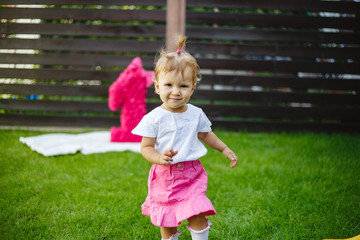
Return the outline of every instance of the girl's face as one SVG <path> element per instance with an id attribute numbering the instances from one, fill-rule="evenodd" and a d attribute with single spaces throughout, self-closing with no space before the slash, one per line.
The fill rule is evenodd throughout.
<path id="1" fill-rule="evenodd" d="M 180 72 L 176 73 L 177 72 L 161 73 L 159 75 L 159 79 L 155 82 L 156 92 L 159 94 L 162 101 L 163 102 L 162 107 L 167 110 L 173 112 L 185 112 L 187 109 L 187 103 L 192 95 L 196 84 L 193 83 L 192 78 L 193 80 L 192 72 L 187 69 L 184 72 L 184 76 L 182 76 Z"/>

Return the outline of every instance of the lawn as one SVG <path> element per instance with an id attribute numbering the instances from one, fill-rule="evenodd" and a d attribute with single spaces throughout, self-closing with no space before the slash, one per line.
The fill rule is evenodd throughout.
<path id="1" fill-rule="evenodd" d="M 231 169 L 227 160 L 219 153 L 211 149 L 202 161 L 208 173 L 209 181 L 208 195 L 217 210 L 217 215 L 209 217 L 213 224 L 210 233 L 210 239 L 300 239 L 349 238 L 360 234 L 360 135 L 293 133 L 251 133 L 219 131 L 214 132 L 236 152 L 240 160 L 237 168 Z M 148 216 L 142 216 L 140 207 L 147 194 L 147 175 L 151 164 L 142 158 L 140 154 L 130 152 L 84 155 L 80 154 L 52 157 L 44 157 L 32 151 L 18 140 L 20 136 L 34 136 L 45 132 L 21 130 L 0 130 L 0 239 L 160 239 L 159 229 L 151 224 Z M 179 239 L 191 239 L 184 220 L 180 230 L 184 233 Z"/>

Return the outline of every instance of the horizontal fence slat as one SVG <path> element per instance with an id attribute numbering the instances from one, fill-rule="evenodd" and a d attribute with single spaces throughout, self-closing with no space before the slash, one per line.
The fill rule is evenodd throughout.
<path id="1" fill-rule="evenodd" d="M 308 11 L 321 12 L 357 13 L 360 13 L 359 3 L 356 2 L 344 1 L 339 2 L 335 1 L 324 1 L 302 0 L 283 1 L 253 0 L 240 1 L 226 0 L 219 1 L 207 0 L 187 0 L 187 7 L 225 8 L 242 9 L 261 9 L 274 10 L 272 9 L 283 10 Z M 120 1 L 116 0 L 104 0 L 100 1 L 96 0 L 84 0 L 80 1 L 66 0 L 3 0 L 1 4 L 28 4 L 51 5 L 121 5 L 158 6 L 166 6 L 166 0 L 154 0 L 150 1 L 146 0 L 124 0 Z"/>
<path id="2" fill-rule="evenodd" d="M 120 6 L 127 5 L 148 6 L 165 6 L 166 4 L 166 0 L 150 0 L 152 1 L 146 0 L 120 0 L 122 1 L 116 0 L 100 0 L 102 1 L 96 0 L 51 0 L 3 0 L 1 4 L 21 4 L 42 5 L 102 5 L 106 6 L 109 5 Z"/>
<path id="3" fill-rule="evenodd" d="M 109 9 L 79 9 L 57 8 L 0 8 L 0 14 L 3 19 L 23 19 L 21 18 L 30 19 L 55 20 L 67 19 L 76 20 L 94 21 L 94 20 L 127 22 L 132 21 L 141 21 L 145 22 L 149 21 L 154 22 L 165 22 L 166 18 L 166 10 L 125 10 L 115 9 L 117 10 Z"/>
<path id="4" fill-rule="evenodd" d="M 283 1 L 253 0 L 244 0 L 240 1 L 226 0 L 219 1 L 207 0 L 187 0 L 187 6 L 196 7 L 228 8 L 243 9 L 249 9 L 286 10 L 324 12 L 356 13 L 360 13 L 360 8 L 359 3 L 347 1 L 348 2 L 326 1 L 302 0 Z"/>
<path id="5" fill-rule="evenodd" d="M 244 26 L 246 25 L 257 26 L 301 28 L 313 29 L 322 28 L 347 29 L 359 29 L 358 19 L 350 17 L 324 17 L 292 15 L 256 14 L 204 12 L 190 11 L 186 11 L 186 22 L 190 24 L 206 24 L 235 25 Z M 165 10 L 141 10 L 85 9 L 49 8 L 0 8 L 0 14 L 3 19 L 17 19 L 21 18 L 30 19 L 57 20 L 65 19 L 94 21 L 94 20 L 127 22 L 132 21 L 140 21 L 165 22 L 166 16 Z"/>
<path id="6" fill-rule="evenodd" d="M 342 33 L 332 32 L 322 32 L 310 31 L 302 30 L 304 31 L 296 30 L 292 31 L 278 30 L 272 30 L 268 29 L 262 30 L 254 29 L 241 29 L 225 27 L 223 28 L 201 27 L 189 26 L 185 29 L 189 38 L 204 39 L 232 40 L 255 41 L 265 41 L 269 42 L 273 41 L 290 42 L 302 42 L 325 43 L 335 43 L 354 44 L 358 44 L 360 39 L 360 34 L 356 33 L 352 33 L 346 32 Z"/>
<path id="7" fill-rule="evenodd" d="M 272 77 L 256 76 L 245 76 L 223 75 L 211 74 L 213 75 L 203 74 L 200 85 L 217 85 L 234 86 L 232 87 L 241 86 L 246 87 L 257 86 L 275 88 L 315 89 L 342 90 L 351 90 L 360 91 L 360 79 L 342 79 L 320 78 L 301 78 L 290 76 L 276 76 Z M 41 80 L 57 80 L 61 81 L 66 80 L 98 80 L 106 82 L 111 82 L 116 80 L 120 73 L 119 71 L 102 71 L 68 70 L 42 69 L 8 69 L 0 68 L 0 76 L 3 78 L 17 78 Z"/>
<path id="8" fill-rule="evenodd" d="M 202 109 L 211 118 L 228 116 L 247 117 L 276 118 L 297 119 L 320 119 L 343 120 L 360 121 L 360 108 L 324 107 L 285 107 L 263 106 L 221 105 L 195 104 Z M 33 100 L 11 99 L 0 99 L 0 109 L 7 110 L 22 110 L 45 111 L 72 112 L 80 113 L 85 112 L 94 113 L 92 112 L 103 113 L 108 113 L 113 112 L 109 109 L 107 101 L 70 101 L 48 100 Z M 147 106 L 148 111 L 153 109 L 161 103 L 148 103 Z"/>
<path id="9" fill-rule="evenodd" d="M 0 114 L 0 125 L 13 126 L 39 126 L 44 127 L 48 126 L 69 127 L 83 127 L 81 128 L 90 127 L 102 127 L 107 128 L 112 126 L 116 126 L 120 125 L 118 117 L 84 116 L 72 116 L 50 115 L 35 115 L 13 114 Z"/>
<path id="10" fill-rule="evenodd" d="M 292 57 L 313 58 L 325 58 L 356 59 L 360 54 L 360 47 L 343 47 L 339 48 L 331 47 L 313 47 L 303 46 L 269 45 L 230 44 L 214 43 L 209 43 L 189 42 L 187 50 L 194 54 L 207 54 L 212 53 L 225 54 L 234 56 L 241 55 L 272 56 Z M 154 53 L 164 45 L 164 41 L 148 41 L 126 40 L 111 40 L 89 39 L 0 39 L 0 49 L 26 49 L 49 50 L 79 51 L 114 52 L 135 52 Z"/>
<path id="11" fill-rule="evenodd" d="M 8 84 L 0 84 L 0 93 L 3 94 L 27 95 L 36 95 L 59 96 L 85 96 L 108 97 L 108 86 L 96 86 L 84 85 L 80 86 L 74 85 L 73 86 L 69 85 L 68 86 L 64 85 L 36 85 Z"/>
<path id="12" fill-rule="evenodd" d="M 186 11 L 186 22 L 190 24 L 204 24 L 233 25 L 244 26 L 248 25 L 260 27 L 265 27 L 280 28 L 278 27 L 295 28 L 314 29 L 323 28 L 346 29 L 359 29 L 358 19 L 351 17 L 348 18 L 344 17 L 323 17 L 300 15 L 270 14 L 228 13 L 208 12 Z"/>
<path id="13" fill-rule="evenodd" d="M 274 103 L 278 102 L 293 103 L 312 103 L 316 104 L 351 105 L 359 106 L 360 101 L 360 95 L 344 94 L 331 94 L 309 93 L 287 92 L 273 92 L 275 91 L 265 92 L 237 91 L 224 91 L 202 90 L 196 89 L 191 99 L 198 100 L 241 101 L 245 101 L 265 103 Z M 6 84 L 0 84 L 0 94 L 30 95 L 28 94 L 41 95 L 73 96 L 89 96 L 108 97 L 108 87 L 102 86 L 70 86 L 48 85 L 28 85 Z M 151 87 L 147 92 L 147 96 L 150 98 L 158 98 L 158 96 Z"/>
<path id="14" fill-rule="evenodd" d="M 214 128 L 223 128 L 235 130 L 244 130 L 252 132 L 267 131 L 300 131 L 323 132 L 347 132 L 349 133 L 360 132 L 360 124 L 354 123 L 307 123 L 295 122 L 273 121 L 253 121 L 229 120 L 211 119 Z M 49 126 L 72 127 L 99 127 L 108 128 L 119 125 L 119 121 L 118 117 L 95 117 L 67 116 L 49 115 L 45 116 L 37 115 L 3 114 L 0 114 L 0 125 L 7 126 L 39 126 L 44 127 Z"/>
<path id="15" fill-rule="evenodd" d="M 282 92 L 260 92 L 238 91 L 223 91 L 201 90 L 196 90 L 193 95 L 191 99 L 211 100 L 242 101 L 247 102 L 247 101 L 255 103 L 273 103 L 277 102 L 288 103 L 311 103 L 318 104 L 349 105 L 359 105 L 360 101 L 360 95 L 340 94 L 331 94 L 309 93 Z"/>
<path id="16" fill-rule="evenodd" d="M 282 73 L 310 72 L 319 73 L 351 73 L 355 74 L 360 73 L 360 64 L 356 63 L 326 63 L 306 61 L 275 61 L 277 60 L 269 61 L 243 60 L 225 59 L 198 59 L 198 62 L 201 68 L 220 69 L 244 70 L 263 71 L 268 71 Z"/>
<path id="17" fill-rule="evenodd" d="M 188 44 L 188 51 L 195 54 L 200 53 L 204 54 L 209 53 L 216 53 L 235 56 L 244 55 L 267 56 L 297 57 L 300 58 L 336 58 L 355 59 L 359 56 L 360 52 L 360 47 L 320 47 L 298 46 L 292 46 L 282 45 L 278 43 L 276 45 L 246 44 L 233 44 L 211 43 L 202 43 L 192 42 Z"/>
<path id="18" fill-rule="evenodd" d="M 299 31 L 271 30 L 267 29 L 263 30 L 254 29 L 222 28 L 188 26 L 186 26 L 186 33 L 189 38 L 204 39 L 233 40 L 254 41 L 281 41 L 286 42 L 290 41 L 297 42 L 330 43 L 358 44 L 360 39 L 360 33 L 344 32 L 339 33 L 335 32 Z M 164 37 L 165 31 L 165 25 L 113 25 L 115 24 L 93 25 L 63 24 L 31 24 L 9 23 L 2 23 L 0 26 L 0 32 L 4 34 L 31 34 L 73 36 L 82 36 L 135 37 Z"/>
<path id="19" fill-rule="evenodd" d="M 121 25 L 117 24 L 99 25 L 91 25 L 69 24 L 31 24 L 9 23 L 0 24 L 0 32 L 4 34 L 33 34 L 48 35 L 77 36 L 95 36 L 118 37 L 159 37 L 163 38 L 165 33 L 165 25 Z"/>
<path id="20" fill-rule="evenodd" d="M 31 100 L 15 99 L 0 99 L 0 109 L 9 110 L 24 110 L 45 111 L 49 111 L 72 112 L 95 112 L 102 113 L 102 112 L 106 113 L 111 112 L 107 104 L 107 101 L 81 101 L 47 100 Z"/>
<path id="21" fill-rule="evenodd" d="M 312 119 L 324 119 L 345 120 L 351 119 L 351 121 L 356 121 L 360 120 L 360 109 L 353 109 L 338 107 L 284 107 L 262 106 L 248 106 L 226 105 L 208 105 L 203 104 L 199 105 L 207 115 L 213 118 L 218 117 L 228 116 L 232 116 L 258 118 L 276 118 L 295 119 L 295 120 L 311 118 Z"/>
<path id="22" fill-rule="evenodd" d="M 246 86 L 258 86 L 274 88 L 280 88 L 309 89 L 317 89 L 340 90 L 353 90 L 360 91 L 360 79 L 353 79 L 349 80 L 341 79 L 319 78 L 302 78 L 291 76 L 275 76 L 271 77 L 259 76 L 243 76 L 221 75 L 203 75 L 203 79 L 200 83 L 215 85 Z"/>
<path id="23" fill-rule="evenodd" d="M 83 66 L 104 66 L 123 67 L 128 65 L 134 57 L 132 56 L 108 55 L 86 54 L 22 54 L 4 54 L 0 53 L 0 63 L 11 64 L 30 64 L 53 65 L 60 65 Z M 154 56 L 142 56 L 142 62 L 144 67 L 152 68 L 154 65 Z"/>
<path id="24" fill-rule="evenodd" d="M 47 50 L 80 51 L 103 52 L 129 52 L 154 53 L 164 45 L 164 41 L 148 41 L 126 40 L 121 40 L 79 39 L 0 39 L 0 49 L 26 49 Z"/>
<path id="25" fill-rule="evenodd" d="M 106 82 L 111 82 L 115 80 L 119 76 L 120 72 L 118 71 L 107 71 L 85 70 L 67 70 L 61 69 L 63 70 L 51 69 L 22 69 L 10 68 L 8 69 L 4 68 L 0 68 L 0 78 L 19 78 L 26 79 L 49 80 L 100 80 Z"/>
<path id="26" fill-rule="evenodd" d="M 198 59 L 199 66 L 203 69 L 221 69 L 242 70 L 265 71 L 284 73 L 309 72 L 318 73 L 339 73 L 360 74 L 360 63 L 327 63 L 311 61 L 264 61 L 248 60 L 226 59 L 200 59 Z M 101 66 L 116 67 L 127 66 L 133 57 L 113 55 L 81 54 L 8 54 L 0 53 L 0 63 L 9 64 L 31 64 L 54 65 L 88 66 Z M 154 56 L 143 56 L 142 58 L 144 67 L 151 68 L 154 64 Z"/>

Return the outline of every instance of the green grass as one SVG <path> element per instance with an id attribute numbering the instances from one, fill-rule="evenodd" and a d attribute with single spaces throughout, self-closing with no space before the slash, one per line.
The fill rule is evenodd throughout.
<path id="1" fill-rule="evenodd" d="M 219 153 L 211 149 L 202 161 L 209 175 L 208 195 L 219 214 L 209 217 L 213 224 L 209 239 L 301 239 L 348 238 L 360 234 L 360 136 L 356 135 L 295 133 L 291 134 L 281 133 L 241 133 L 222 131 L 214 132 L 237 153 L 240 160 L 237 168 L 229 169 L 229 162 Z M 146 196 L 148 171 L 151 165 L 138 154 L 130 152 L 84 155 L 78 154 L 46 158 L 32 151 L 25 145 L 19 142 L 19 137 L 43 134 L 43 132 L 20 130 L 0 130 L 0 239 L 160 239 L 159 229 L 151 224 L 148 216 L 142 216 L 140 207 Z M 191 239 L 186 227 L 186 220 L 179 229 L 184 233 L 179 239 Z"/>

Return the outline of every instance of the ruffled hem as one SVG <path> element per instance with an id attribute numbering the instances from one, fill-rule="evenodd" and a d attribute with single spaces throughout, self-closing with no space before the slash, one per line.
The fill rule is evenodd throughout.
<path id="1" fill-rule="evenodd" d="M 193 216 L 203 213 L 207 216 L 217 214 L 210 200 L 204 195 L 200 195 L 190 199 L 181 201 L 171 205 L 164 205 L 152 204 L 150 199 L 148 197 L 142 206 L 142 214 L 145 215 L 150 216 L 152 224 L 163 227 L 176 227 L 180 225 L 182 221 L 188 219 Z"/>

